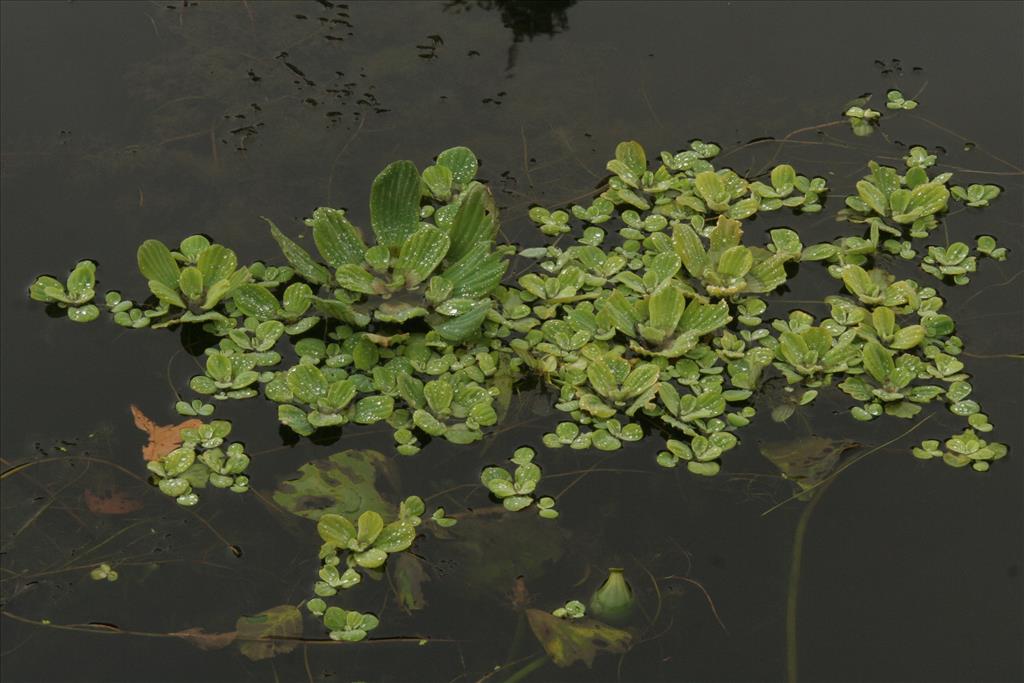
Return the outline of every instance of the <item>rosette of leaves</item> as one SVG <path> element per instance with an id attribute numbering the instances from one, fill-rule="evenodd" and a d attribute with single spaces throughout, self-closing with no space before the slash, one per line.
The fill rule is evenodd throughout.
<path id="1" fill-rule="evenodd" d="M 673 230 L 672 245 L 686 270 L 694 279 L 699 280 L 711 297 L 728 297 L 743 293 L 763 293 L 772 291 L 786 281 L 785 261 L 800 259 L 800 252 L 782 251 L 774 253 L 760 247 L 748 247 L 740 244 L 743 232 L 738 221 L 721 216 L 708 236 L 709 245 L 706 249 L 702 240 L 691 226 L 678 223 Z M 784 239 L 784 243 L 793 244 Z"/>
<path id="2" fill-rule="evenodd" d="M 91 261 L 85 260 L 79 262 L 71 272 L 64 284 L 49 275 L 39 276 L 31 286 L 29 292 L 30 296 L 33 300 L 56 305 L 65 310 L 69 319 L 76 322 L 90 322 L 99 316 L 99 308 L 92 303 L 95 295 L 95 277 L 96 265 Z"/>
<path id="3" fill-rule="evenodd" d="M 782 164 L 774 167 L 770 174 L 770 184 L 757 181 L 750 183 L 750 191 L 760 199 L 758 211 L 774 210 L 783 207 L 796 208 L 805 213 L 815 213 L 821 210 L 820 197 L 827 189 L 825 180 L 819 177 L 812 179 L 797 174 L 792 165 Z"/>
<path id="4" fill-rule="evenodd" d="M 149 326 L 153 319 L 162 315 L 166 312 L 161 309 L 144 309 L 136 306 L 132 300 L 123 298 L 120 292 L 114 291 L 108 291 L 105 295 L 105 303 L 109 312 L 113 315 L 114 322 L 120 326 L 135 329 L 141 329 Z"/>
<path id="5" fill-rule="evenodd" d="M 278 321 L 287 326 L 282 329 L 290 335 L 299 335 L 313 327 L 321 319 L 315 315 L 306 315 L 314 301 L 312 289 L 306 283 L 298 282 L 288 286 L 284 291 L 280 302 L 265 286 L 254 284 L 244 284 L 237 288 L 233 295 L 233 301 L 238 310 L 246 316 L 265 322 Z"/>
<path id="6" fill-rule="evenodd" d="M 400 325 L 416 318 L 424 318 L 445 340 L 457 342 L 475 335 L 493 304 L 489 295 L 499 283 L 508 265 L 504 253 L 493 246 L 498 227 L 497 209 L 487 187 L 472 180 L 477 160 L 467 148 L 447 150 L 422 178 L 412 161 L 392 162 L 376 178 L 371 189 L 370 220 L 376 243 L 368 246 L 361 231 L 349 221 L 342 210 L 319 208 L 308 221 L 319 253 L 330 269 L 319 263 L 271 224 L 272 233 L 298 274 L 312 284 L 332 287 L 334 299 L 313 298 L 313 303 L 326 314 L 363 327 L 372 319 Z M 433 198 L 451 200 L 435 210 Z M 432 216 L 434 224 L 420 220 Z"/>
<path id="7" fill-rule="evenodd" d="M 976 471 L 983 472 L 988 470 L 991 462 L 1003 458 L 1009 450 L 1005 444 L 994 442 L 988 442 L 977 435 L 973 429 L 965 429 L 962 433 L 951 437 L 942 444 L 937 440 L 926 440 L 913 449 L 913 454 L 920 459 L 940 458 L 949 465 L 955 467 L 964 467 L 969 464 Z M 944 451 L 942 445 L 946 446 Z"/>
<path id="8" fill-rule="evenodd" d="M 919 146 L 912 146 L 907 155 L 902 158 L 908 168 L 916 167 L 927 168 L 933 166 L 937 160 L 936 154 L 929 154 L 926 148 Z"/>
<path id="9" fill-rule="evenodd" d="M 731 320 L 728 304 L 723 300 L 713 304 L 691 300 L 688 304 L 686 290 L 673 278 L 668 278 L 643 300 L 631 296 L 632 301 L 618 289 L 606 298 L 600 306 L 599 320 L 630 338 L 630 347 L 639 354 L 669 358 L 676 358 L 693 349 L 703 337 L 724 326 Z"/>
<path id="10" fill-rule="evenodd" d="M 951 278 L 956 285 L 964 285 L 970 282 L 969 273 L 976 272 L 976 258 L 970 255 L 969 246 L 962 242 L 955 242 L 944 248 L 940 246 L 929 246 L 926 256 L 920 266 L 922 270 L 940 279 Z"/>
<path id="11" fill-rule="evenodd" d="M 482 483 L 503 505 L 507 510 L 515 512 L 529 507 L 534 501 L 533 494 L 541 478 L 541 468 L 532 462 L 536 452 L 527 446 L 516 449 L 510 461 L 518 466 L 511 475 L 505 468 L 494 466 L 484 468 L 480 476 Z M 554 499 L 545 496 L 537 500 L 538 512 L 541 517 L 548 519 L 556 518 L 559 514 L 554 508 Z"/>
<path id="12" fill-rule="evenodd" d="M 364 639 L 368 633 L 379 625 L 379 620 L 374 614 L 362 613 L 352 610 L 345 610 L 336 606 L 332 606 L 327 608 L 323 614 L 323 622 L 329 633 L 330 639 L 352 642 L 358 642 Z"/>
<path id="13" fill-rule="evenodd" d="M 362 513 L 354 524 L 342 515 L 331 513 L 322 514 L 317 523 L 317 530 L 323 542 L 320 553 L 323 563 L 315 589 L 316 593 L 321 596 L 333 595 L 339 588 L 349 588 L 361 580 L 357 568 L 375 570 L 383 566 L 391 554 L 407 550 L 415 540 L 418 517 L 401 517 L 387 524 L 378 512 L 368 509 Z M 344 572 L 339 571 L 340 556 L 344 552 L 347 567 Z"/>
<path id="14" fill-rule="evenodd" d="M 869 272 L 857 265 L 850 264 L 840 268 L 838 272 L 847 290 L 856 296 L 862 303 L 874 306 L 880 305 L 902 312 L 915 311 L 920 301 L 916 284 L 909 280 L 894 281 L 891 275 L 880 269 L 873 269 Z"/>
<path id="15" fill-rule="evenodd" d="M 255 371 L 258 355 L 246 353 L 226 353 L 214 350 L 208 353 L 205 365 L 205 373 L 191 378 L 190 387 L 198 393 L 211 396 L 219 400 L 250 398 L 258 394 L 252 386 L 260 379 L 260 373 Z"/>
<path id="16" fill-rule="evenodd" d="M 164 243 L 154 239 L 147 240 L 138 248 L 137 257 L 139 270 L 148 281 L 149 288 L 159 301 L 158 309 L 169 313 L 173 309 L 183 309 L 181 315 L 152 326 L 158 328 L 179 323 L 224 320 L 224 315 L 212 309 L 232 295 L 236 289 L 251 279 L 248 267 L 238 267 L 236 254 L 224 245 L 212 244 L 202 235 L 194 235 L 182 240 L 177 251 L 171 251 Z"/>
<path id="17" fill-rule="evenodd" d="M 976 247 L 978 252 L 983 255 L 998 261 L 1005 261 L 1008 252 L 1007 248 L 998 246 L 995 238 L 989 235 L 982 235 L 977 238 Z"/>
<path id="18" fill-rule="evenodd" d="M 803 211 L 812 212 L 820 210 L 819 195 L 827 189 L 822 178 L 811 179 L 797 175 L 784 165 L 772 173 L 772 184 L 750 183 L 730 169 L 715 170 L 708 160 L 719 154 L 720 148 L 716 145 L 695 141 L 689 150 L 675 154 L 661 152 L 662 165 L 654 171 L 649 170 L 647 156 L 642 146 L 637 141 L 625 141 L 616 146 L 615 159 L 608 162 L 607 169 L 614 174 L 609 180 L 609 187 L 590 208 L 574 207 L 573 215 L 586 221 L 593 215 L 600 218 L 608 215 L 607 204 L 631 207 L 621 215 L 628 226 L 620 232 L 626 239 L 640 239 L 644 233 L 664 229 L 667 220 L 688 220 L 692 217 L 718 213 L 736 219 L 746 218 L 760 210 L 771 211 L 785 206 Z M 653 212 L 642 217 L 633 210 Z"/>
<path id="19" fill-rule="evenodd" d="M 854 363 L 859 364 L 861 355 L 859 346 L 855 343 L 857 334 L 855 330 L 845 330 L 836 336 L 834 328 L 824 326 L 808 326 L 798 331 L 782 331 L 775 346 L 775 360 L 773 364 L 783 375 L 790 384 L 800 383 L 813 388 L 830 385 L 833 374 L 847 372 Z"/>
<path id="20" fill-rule="evenodd" d="M 666 441 L 666 450 L 659 452 L 656 459 L 657 463 L 663 467 L 674 468 L 681 462 L 685 462 L 687 468 L 691 473 L 705 476 L 713 476 L 720 471 L 720 457 L 722 453 L 734 447 L 738 442 L 737 438 L 729 432 L 716 432 L 706 437 L 702 435 L 693 436 L 689 442 L 672 439 Z"/>
<path id="21" fill-rule="evenodd" d="M 558 618 L 567 619 L 579 619 L 586 616 L 586 606 L 581 602 L 577 600 L 569 600 L 564 606 L 557 608 L 552 611 L 552 615 Z"/>
<path id="22" fill-rule="evenodd" d="M 1001 194 L 1002 189 L 998 186 L 990 184 L 972 184 L 966 187 L 957 185 L 950 188 L 951 193 L 954 198 L 966 204 L 967 206 L 976 208 L 988 206 L 989 202 L 993 200 Z"/>
<path id="23" fill-rule="evenodd" d="M 862 105 L 855 105 L 848 107 L 844 113 L 848 120 L 855 135 L 860 136 L 865 136 L 870 135 L 873 131 L 874 127 L 878 125 L 881 113 L 866 106 L 866 100 Z"/>
<path id="24" fill-rule="evenodd" d="M 300 435 L 308 436 L 318 428 L 342 425 L 352 421 L 358 424 L 373 424 L 389 418 L 393 414 L 395 401 L 391 396 L 375 393 L 356 400 L 361 389 L 372 391 L 365 383 L 359 384 L 358 375 L 350 376 L 344 369 L 327 367 L 321 368 L 311 363 L 301 363 L 280 374 L 266 386 L 267 397 L 281 404 L 278 408 L 278 420 Z"/>
<path id="25" fill-rule="evenodd" d="M 892 89 L 887 92 L 886 99 L 886 106 L 888 109 L 903 110 L 914 110 L 918 105 L 917 101 L 906 98 L 900 90 L 896 89 Z"/>
<path id="26" fill-rule="evenodd" d="M 442 437 L 452 443 L 469 444 L 482 438 L 482 427 L 494 425 L 497 421 L 497 414 L 493 405 L 493 398 L 488 390 L 463 373 L 453 373 L 423 382 L 417 378 L 403 373 L 398 377 L 399 391 L 411 412 L 411 423 L 406 427 L 414 427 L 433 437 Z M 412 454 L 418 447 L 411 434 L 396 434 L 402 454 Z"/>
<path id="27" fill-rule="evenodd" d="M 910 237 L 925 237 L 937 224 L 935 215 L 947 209 L 950 192 L 945 185 L 952 174 L 945 173 L 930 179 L 925 168 L 918 166 L 910 167 L 904 175 L 900 175 L 896 169 L 870 161 L 868 165 L 871 173 L 856 183 L 857 195 L 847 197 L 845 204 L 849 210 L 840 213 L 840 217 L 856 223 L 866 222 L 881 231 L 899 237 L 903 236 L 904 227 L 908 228 Z M 898 227 L 891 226 L 887 221 L 895 222 Z"/>
<path id="28" fill-rule="evenodd" d="M 868 341 L 876 341 L 890 349 L 903 351 L 915 348 L 922 344 L 928 334 L 926 328 L 920 324 L 901 326 L 896 322 L 896 316 L 892 309 L 882 306 L 874 308 L 869 315 L 865 310 L 857 328 L 857 335 Z"/>
<path id="29" fill-rule="evenodd" d="M 729 396 L 729 392 L 723 389 L 721 377 L 707 377 L 695 384 L 685 387 L 683 392 L 674 382 L 662 382 L 658 389 L 656 406 L 648 408 L 645 412 L 656 417 L 663 422 L 691 437 L 706 437 L 744 425 L 754 413 L 754 408 L 747 406 L 739 413 L 727 413 L 728 402 L 727 397 L 740 400 L 750 395 L 750 391 L 738 391 L 735 396 Z"/>
<path id="30" fill-rule="evenodd" d="M 903 353 L 894 359 L 893 354 L 876 341 L 869 341 L 861 348 L 862 364 L 865 374 L 849 376 L 839 385 L 840 389 L 856 400 L 864 402 L 864 406 L 855 406 L 850 410 L 854 418 L 864 421 L 872 420 L 883 413 L 902 418 L 913 418 L 921 409 L 921 405 L 943 394 L 943 390 L 938 386 L 930 385 L 909 386 L 923 371 L 921 359 L 913 355 Z"/>
<path id="31" fill-rule="evenodd" d="M 250 461 L 241 443 L 233 443 L 222 449 L 223 441 L 231 432 L 231 423 L 219 419 L 198 427 L 181 429 L 182 445 L 159 459 L 147 463 L 147 467 L 154 476 L 155 482 L 162 493 L 175 498 L 178 503 L 184 506 L 193 506 L 200 500 L 195 489 L 205 488 L 208 484 L 218 488 L 225 488 L 237 493 L 248 492 L 249 478 L 244 474 Z"/>

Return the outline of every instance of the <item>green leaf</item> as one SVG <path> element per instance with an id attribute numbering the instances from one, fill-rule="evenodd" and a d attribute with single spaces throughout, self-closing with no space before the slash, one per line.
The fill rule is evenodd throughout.
<path id="1" fill-rule="evenodd" d="M 610 397 L 616 392 L 618 384 L 615 379 L 614 375 L 605 362 L 601 360 L 594 360 L 587 365 L 586 372 L 591 385 L 601 396 Z"/>
<path id="2" fill-rule="evenodd" d="M 474 306 L 468 311 L 460 315 L 442 321 L 438 320 L 431 323 L 433 328 L 446 340 L 454 342 L 462 341 L 471 337 L 478 331 L 492 305 L 490 300 L 484 300 Z"/>
<path id="3" fill-rule="evenodd" d="M 380 534 L 384 527 L 383 519 L 380 514 L 371 510 L 362 513 L 357 520 L 357 526 L 356 541 L 360 546 L 365 547 L 372 545 Z"/>
<path id="4" fill-rule="evenodd" d="M 341 549 L 347 549 L 351 541 L 356 538 L 357 534 L 356 528 L 349 519 L 341 515 L 332 513 L 324 513 L 319 518 L 317 525 L 317 531 L 324 542 Z"/>
<path id="5" fill-rule="evenodd" d="M 438 155 L 436 164 L 448 168 L 451 172 L 454 183 L 460 186 L 464 186 L 473 180 L 476 175 L 478 167 L 478 162 L 473 152 L 468 147 L 457 146 L 445 150 Z"/>
<path id="6" fill-rule="evenodd" d="M 380 285 L 377 278 L 360 265 L 356 264 L 344 264 L 336 269 L 335 278 L 339 286 L 350 291 L 371 295 L 380 293 Z"/>
<path id="7" fill-rule="evenodd" d="M 237 288 L 233 295 L 233 300 L 244 315 L 254 317 L 260 320 L 270 320 L 279 317 L 283 312 L 275 296 L 263 287 L 251 284 L 245 284 Z"/>
<path id="8" fill-rule="evenodd" d="M 719 273 L 728 277 L 742 277 L 748 272 L 753 264 L 753 256 L 750 250 L 746 246 L 738 245 L 730 248 L 723 252 L 720 258 L 716 269 Z"/>
<path id="9" fill-rule="evenodd" d="M 415 539 L 416 535 L 416 530 L 414 525 L 408 521 L 400 520 L 391 523 L 385 526 L 374 542 L 374 547 L 388 553 L 395 553 L 403 551 L 409 548 Z"/>
<path id="10" fill-rule="evenodd" d="M 651 294 L 648 300 L 648 306 L 651 325 L 667 335 L 674 332 L 684 312 L 686 304 L 684 293 L 680 287 L 671 280 L 667 280 Z"/>
<path id="11" fill-rule="evenodd" d="M 67 279 L 67 293 L 73 302 L 81 304 L 85 303 L 93 298 L 95 286 L 95 277 L 96 265 L 91 261 L 84 260 L 78 263 Z"/>
<path id="12" fill-rule="evenodd" d="M 402 244 L 398 261 L 395 265 L 395 273 L 404 275 L 406 287 L 414 287 L 431 275 L 444 258 L 449 249 L 450 242 L 448 234 L 436 227 L 423 227 L 416 231 Z"/>
<path id="13" fill-rule="evenodd" d="M 177 290 L 179 280 L 180 270 L 170 251 L 162 242 L 152 239 L 148 239 L 140 246 L 137 252 L 138 267 L 143 276 L 148 280 L 158 282 L 171 290 Z"/>
<path id="14" fill-rule="evenodd" d="M 895 367 L 892 357 L 879 343 L 871 341 L 865 344 L 862 354 L 865 369 L 880 383 L 886 383 L 894 371 Z"/>
<path id="15" fill-rule="evenodd" d="M 857 182 L 856 187 L 859 197 L 876 213 L 883 217 L 887 215 L 888 201 L 885 193 L 869 181 L 862 180 Z"/>
<path id="16" fill-rule="evenodd" d="M 346 264 L 357 264 L 362 263 L 366 247 L 359 230 L 347 219 L 344 210 L 322 207 L 315 210 L 311 218 L 305 220 L 305 224 L 312 228 L 314 241 L 318 251 L 325 261 L 334 269 Z"/>
<path id="17" fill-rule="evenodd" d="M 480 183 L 472 183 L 461 198 L 461 202 L 450 231 L 451 246 L 447 258 L 449 262 L 457 261 L 467 254 L 472 247 L 479 242 L 491 243 L 498 229 L 497 210 L 489 189 Z"/>
<path id="18" fill-rule="evenodd" d="M 389 247 L 398 248 L 418 229 L 421 191 L 421 183 L 418 171 L 412 162 L 403 160 L 390 163 L 376 178 L 371 188 L 370 209 L 371 225 L 379 244 Z"/>
<path id="19" fill-rule="evenodd" d="M 699 279 L 703 278 L 708 265 L 707 253 L 698 235 L 689 225 L 681 224 L 675 226 L 672 239 L 674 250 L 691 276 Z"/>
<path id="20" fill-rule="evenodd" d="M 315 284 L 325 284 L 330 278 L 329 272 L 325 267 L 314 260 L 307 251 L 282 233 L 270 219 L 265 217 L 262 219 L 269 224 L 272 235 L 279 246 L 283 254 L 298 275 Z"/>
<path id="21" fill-rule="evenodd" d="M 196 265 L 203 276 L 203 280 L 208 288 L 220 280 L 228 279 L 235 271 L 237 267 L 237 257 L 231 249 L 218 244 L 213 244 L 204 249 L 200 254 Z"/>

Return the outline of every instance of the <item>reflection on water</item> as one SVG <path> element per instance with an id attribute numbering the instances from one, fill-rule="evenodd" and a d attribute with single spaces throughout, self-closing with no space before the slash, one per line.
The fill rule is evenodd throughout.
<path id="1" fill-rule="evenodd" d="M 117 284 L 143 291 L 133 278 L 136 243 L 204 231 L 250 259 L 273 249 L 259 215 L 293 225 L 319 204 L 348 205 L 356 223 L 366 224 L 363 196 L 375 172 L 393 158 L 427 160 L 438 148 L 461 143 L 475 148 L 502 207 L 503 233 L 511 242 L 537 244 L 526 208 L 564 206 L 604 182 L 603 164 L 620 138 L 639 138 L 649 150 L 684 148 L 694 137 L 717 141 L 734 169 L 754 172 L 784 158 L 810 173 L 833 170 L 825 214 L 797 218 L 788 226 L 829 239 L 839 232 L 828 217 L 874 155 L 896 165 L 904 151 L 881 138 L 855 139 L 843 125 L 795 136 L 795 143 L 742 142 L 835 120 L 850 96 L 899 86 L 923 102 L 920 110 L 881 129 L 895 144 L 946 148 L 943 160 L 967 181 L 998 182 L 1006 195 L 981 215 L 965 211 L 950 219 L 951 241 L 994 232 L 1011 257 L 979 271 L 967 293 L 949 291 L 948 304 L 972 353 L 974 393 L 983 399 L 1012 454 L 986 476 L 914 461 L 901 441 L 836 476 L 808 525 L 801 576 L 801 672 L 805 680 L 1013 680 L 1021 678 L 1021 433 L 1014 403 L 997 401 L 1021 382 L 1013 341 L 1021 328 L 1021 176 L 1007 164 L 1022 166 L 1020 78 L 992 92 L 991 64 L 1021 64 L 1020 8 L 865 6 L 535 3 L 483 2 L 447 3 L 4 3 L 3 12 L 3 443 L 2 598 L 5 612 L 33 622 L 2 618 L 4 680 L 458 680 L 503 680 L 544 659 L 527 613 L 587 600 L 613 567 L 623 567 L 638 602 L 633 649 L 623 657 L 598 653 L 592 666 L 534 668 L 531 680 L 781 680 L 785 671 L 784 614 L 793 529 L 803 502 L 761 514 L 793 493 L 779 470 L 805 487 L 850 463 L 848 444 L 879 445 L 906 425 L 851 423 L 844 403 L 823 397 L 785 423 L 759 421 L 722 476 L 706 481 L 656 468 L 650 444 L 638 443 L 613 456 L 563 450 L 545 461 L 544 478 L 560 491 L 558 521 L 495 513 L 477 485 L 481 464 L 504 463 L 513 446 L 535 446 L 555 421 L 550 394 L 526 389 L 512 400 L 507 429 L 469 451 L 436 443 L 397 464 L 403 482 L 425 482 L 459 524 L 445 536 L 425 537 L 394 572 L 367 582 L 345 607 L 388 615 L 374 635 L 408 639 L 337 649 L 311 618 L 303 626 L 308 643 L 274 659 L 253 661 L 217 636 L 233 632 L 240 617 L 307 599 L 318 566 L 314 526 L 283 508 L 273 492 L 303 465 L 347 448 L 387 451 L 386 434 L 367 429 L 283 442 L 270 405 L 223 406 L 254 459 L 252 495 L 206 497 L 194 514 L 170 504 L 144 480 L 144 435 L 133 426 L 129 405 L 138 404 L 158 425 L 175 422 L 173 387 L 184 393 L 201 345 L 179 334 L 126 334 L 110 325 L 76 326 L 46 316 L 22 295 L 34 275 L 87 256 L 101 262 L 102 291 Z M 803 309 L 821 294 L 812 287 L 785 295 Z M 89 572 L 105 561 L 118 573 L 118 581 L 92 580 Z M 755 441 L 789 444 L 765 460 Z M 949 431 L 939 415 L 921 439 Z"/>

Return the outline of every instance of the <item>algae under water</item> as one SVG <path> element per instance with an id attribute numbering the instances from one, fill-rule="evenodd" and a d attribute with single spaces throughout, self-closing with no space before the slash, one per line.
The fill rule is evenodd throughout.
<path id="1" fill-rule="evenodd" d="M 1021 63 L 1019 6 L 980 5 L 639 5 L 485 2 L 370 4 L 243 3 L 149 5 L 4 5 L 3 192 L 3 674 L 10 680 L 783 680 L 1008 680 L 1020 678 L 1020 395 L 1022 143 L 1019 78 L 992 79 L 992 70 Z M 829 316 L 823 295 L 876 296 L 853 275 L 834 280 L 820 263 L 788 264 L 784 289 L 764 295 L 781 340 L 777 371 L 750 399 L 759 412 L 718 461 L 696 446 L 669 426 L 590 437 L 597 450 L 564 448 L 578 439 L 558 388 L 496 379 L 495 426 L 479 419 L 483 439 L 469 446 L 427 436 L 435 424 L 421 417 L 415 443 L 384 424 L 325 426 L 306 438 L 278 422 L 268 401 L 225 398 L 263 381 L 205 361 L 203 350 L 217 341 L 193 324 L 162 332 L 67 321 L 92 317 L 79 300 L 47 309 L 27 300 L 26 287 L 42 272 L 66 279 L 66 267 L 88 257 L 99 264 L 99 310 L 109 288 L 143 301 L 134 247 L 152 237 L 171 245 L 196 232 L 237 251 L 239 264 L 284 262 L 260 215 L 315 254 L 311 236 L 295 227 L 318 206 L 345 206 L 354 224 L 377 227 L 364 199 L 377 171 L 395 159 L 411 159 L 422 170 L 440 150 L 463 144 L 475 150 L 501 222 L 496 242 L 527 248 L 580 237 L 562 232 L 556 209 L 586 208 L 606 187 L 605 163 L 620 140 L 640 140 L 656 169 L 656 151 L 686 149 L 697 136 L 721 148 L 707 160 L 777 190 L 788 183 L 783 163 L 827 185 L 821 212 L 747 214 L 708 179 L 691 196 L 743 220 L 744 245 L 769 243 L 768 228 L 791 228 L 807 249 L 860 229 L 834 220 L 844 203 L 868 216 L 877 195 L 858 183 L 870 158 L 905 173 L 937 156 L 926 177 L 952 171 L 952 195 L 938 231 L 879 256 L 876 264 L 938 290 L 963 342 L 967 387 L 952 359 L 932 361 L 949 391 L 937 401 L 912 420 L 897 420 L 919 402 L 897 397 L 891 356 L 920 344 L 912 319 L 871 315 L 857 359 L 886 390 L 871 425 L 848 417 L 864 387 L 786 383 L 803 359 L 789 354 L 819 340 L 791 310 Z M 192 462 L 165 463 L 159 491 L 146 478 L 145 441 L 192 417 L 231 422 L 185 436 L 206 468 L 198 505 L 169 472 Z M 911 448 L 963 465 L 984 449 L 969 438 L 943 443 L 964 428 L 975 398 L 988 419 L 972 421 L 985 440 L 1009 444 L 1011 452 L 982 473 L 913 458 Z M 620 361 L 608 357 L 583 382 L 623 412 L 631 397 Z M 659 323 L 653 306 L 640 327 L 616 332 L 662 354 L 683 336 Z M 751 270 L 741 246 L 700 285 L 721 297 Z M 657 221 L 622 206 L 602 229 L 657 230 Z M 633 605 L 625 624 L 603 622 L 602 584 Z M 456 390 L 424 385 L 424 412 L 444 417 Z M 262 354 L 283 334 L 270 324 L 241 336 Z M 306 314 L 286 298 L 279 322 L 299 335 Z M 627 145 L 609 170 L 626 183 L 638 154 Z M 679 40 L 710 59 L 680 73 Z M 879 110 L 878 125 L 847 120 L 851 106 Z M 328 350 L 304 340 L 296 354 L 321 364 Z M 530 260 L 516 259 L 504 281 L 519 282 Z M 430 315 L 464 311 L 426 297 Z M 445 203 L 444 171 L 433 172 L 437 201 Z M 214 390 L 195 394 L 189 380 L 204 375 Z M 792 248 L 789 234 L 771 236 L 776 253 Z M 745 353 L 733 339 L 717 348 L 726 357 Z M 995 235 L 1007 259 L 995 255 L 981 235 Z M 827 440 L 821 464 L 806 445 Z M 289 391 L 320 381 L 308 371 Z M 778 48 L 781 34 L 807 54 Z"/>

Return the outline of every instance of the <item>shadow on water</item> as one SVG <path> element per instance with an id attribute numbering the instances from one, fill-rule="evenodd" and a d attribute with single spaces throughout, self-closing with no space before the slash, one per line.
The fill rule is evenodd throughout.
<path id="1" fill-rule="evenodd" d="M 1021 596 L 1021 390 L 1023 141 L 1020 80 L 988 75 L 1022 63 L 1019 5 L 684 3 L 465 2 L 347 3 L 3 3 L 2 262 L 2 668 L 4 680 L 378 680 L 382 681 L 697 680 L 803 680 L 1005 681 L 1023 677 Z M 852 422 L 845 397 L 822 395 L 812 406 L 788 405 L 780 422 L 763 409 L 718 477 L 704 479 L 654 465 L 657 446 L 643 440 L 613 454 L 565 449 L 543 455 L 544 484 L 558 501 L 559 520 L 503 513 L 478 484 L 481 465 L 503 464 L 517 445 L 535 446 L 559 419 L 553 393 L 527 384 L 512 398 L 505 421 L 477 446 L 457 447 L 435 439 L 417 457 L 392 460 L 394 500 L 416 491 L 460 524 L 421 536 L 401 567 L 364 581 L 345 606 L 386 616 L 369 641 L 339 644 L 308 614 L 296 630 L 286 615 L 308 597 L 319 568 L 315 524 L 283 508 L 276 487 L 301 478 L 301 466 L 347 448 L 393 452 L 389 430 L 372 427 L 326 431 L 309 440 L 282 428 L 262 399 L 216 406 L 253 458 L 250 494 L 205 495 L 198 507 L 185 510 L 151 486 L 140 454 L 147 437 L 132 424 L 133 403 L 162 426 L 185 419 L 174 412 L 210 341 L 194 331 L 134 334 L 108 324 L 78 326 L 26 300 L 32 278 L 86 257 L 102 262 L 100 291 L 122 284 L 138 296 L 134 247 L 149 236 L 172 243 L 199 231 L 235 248 L 243 262 L 275 252 L 260 215 L 296 234 L 314 206 L 344 205 L 355 223 L 367 224 L 366 189 L 379 169 L 397 157 L 425 164 L 438 150 L 460 143 L 474 148 L 502 212 L 502 236 L 517 244 L 538 244 L 530 206 L 563 207 L 597 194 L 606 182 L 605 162 L 620 139 L 640 139 L 648 150 L 685 148 L 697 136 L 722 145 L 722 163 L 754 176 L 785 160 L 807 174 L 828 173 L 833 191 L 822 214 L 777 218 L 820 242 L 840 234 L 831 218 L 871 158 L 898 166 L 911 144 L 942 149 L 942 164 L 966 182 L 997 182 L 1005 194 L 982 214 L 966 210 L 948 216 L 950 232 L 997 234 L 1011 258 L 979 269 L 970 287 L 942 291 L 968 349 L 971 383 L 1011 454 L 984 476 L 913 459 L 909 445 L 963 427 L 940 408 L 910 436 L 906 424 Z M 549 611 L 573 599 L 588 601 L 611 567 L 623 567 L 637 601 L 630 650 L 559 670 L 549 663 L 530 628 L 530 609 Z M 862 139 L 839 116 L 850 98 L 899 86 L 923 104 Z M 821 314 L 829 276 L 808 273 L 771 304 Z M 246 641 L 244 617 L 273 609 L 285 617 L 275 640 Z M 763 400 L 773 407 L 789 401 L 778 377 Z M 774 218 L 749 222 L 756 240 L 777 224 Z M 106 563 L 118 577 L 92 574 Z"/>

